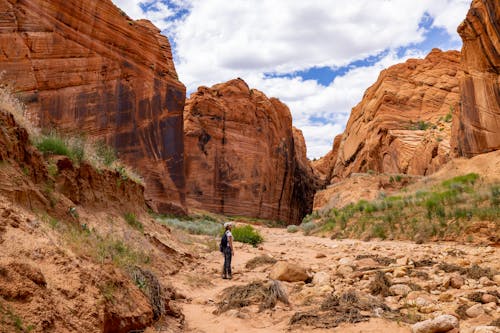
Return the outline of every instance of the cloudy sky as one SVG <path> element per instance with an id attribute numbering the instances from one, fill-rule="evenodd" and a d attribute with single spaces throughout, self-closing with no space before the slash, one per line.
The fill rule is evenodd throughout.
<path id="1" fill-rule="evenodd" d="M 289 106 L 293 116 L 294 125 L 303 131 L 310 158 L 320 157 L 330 150 L 335 135 L 342 132 L 351 110 L 361 99 L 364 92 L 376 79 L 382 69 L 412 57 L 424 57 L 434 46 L 443 49 L 460 49 L 461 41 L 455 30 L 465 16 L 470 4 L 470 0 L 286 0 L 112 0 L 133 19 L 147 18 L 160 28 L 172 43 L 177 71 L 180 79 L 187 87 L 188 95 L 202 85 L 208 86 L 238 77 L 243 78 L 251 87 L 261 90 L 269 96 L 278 97 Z"/>

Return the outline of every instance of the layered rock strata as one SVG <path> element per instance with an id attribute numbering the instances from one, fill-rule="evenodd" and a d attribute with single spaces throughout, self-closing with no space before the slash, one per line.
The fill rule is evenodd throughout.
<path id="1" fill-rule="evenodd" d="M 239 215 L 285 221 L 289 223 L 299 223 L 304 215 L 311 211 L 314 193 L 319 186 L 318 180 L 307 160 L 304 140 L 300 131 L 292 128 L 292 119 L 288 107 L 277 99 L 267 97 L 260 91 L 251 88 L 240 78 L 208 88 L 202 87 L 187 100 L 184 115 L 186 177 L 187 181 L 187 200 L 190 207 L 197 208 L 228 215 Z"/>
<path id="2" fill-rule="evenodd" d="M 500 3 L 496 0 L 474 0 L 466 18 L 457 29 L 463 41 L 462 54 L 462 64 L 465 74 L 460 81 L 461 102 L 459 115 L 454 123 L 452 145 L 457 155 L 468 157 L 500 149 Z"/>
<path id="3" fill-rule="evenodd" d="M 26 104 L 28 117 L 40 127 L 55 127 L 62 131 L 81 133 L 90 138 L 104 140 L 118 151 L 120 157 L 142 174 L 146 183 L 146 196 L 153 208 L 161 212 L 180 212 L 184 210 L 185 182 L 183 160 L 183 110 L 185 99 L 185 88 L 179 81 L 174 67 L 169 41 L 148 21 L 133 21 L 108 0 L 90 0 L 86 1 L 68 0 L 0 0 L 0 70 L 4 82 L 9 82 L 12 88 Z"/>
<path id="4" fill-rule="evenodd" d="M 455 51 L 443 52 L 435 48 L 425 59 L 410 59 L 404 63 L 395 65 L 381 72 L 377 81 L 365 93 L 361 102 L 353 109 L 345 131 L 339 144 L 337 156 L 332 152 L 327 165 L 321 167 L 329 173 L 332 183 L 353 173 L 372 171 L 396 174 L 400 173 L 416 175 L 426 175 L 434 172 L 450 159 L 451 120 L 459 105 L 459 96 L 458 80 L 461 74 L 459 67 L 460 53 Z"/>

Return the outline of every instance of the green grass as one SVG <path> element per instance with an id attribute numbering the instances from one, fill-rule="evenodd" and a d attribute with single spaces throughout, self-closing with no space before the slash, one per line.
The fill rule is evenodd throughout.
<path id="1" fill-rule="evenodd" d="M 232 232 L 235 241 L 251 244 L 251 245 L 256 246 L 261 243 L 262 243 L 264 239 L 263 238 L 258 231 L 254 229 L 251 225 L 246 225 L 242 226 L 233 227 Z"/>
<path id="2" fill-rule="evenodd" d="M 311 233 L 323 232 L 332 233 L 340 238 L 349 237 L 367 237 L 409 239 L 445 239 L 449 237 L 461 237 L 467 228 L 475 221 L 492 221 L 500 228 L 500 184 L 487 185 L 481 182 L 479 175 L 471 173 L 461 176 L 455 177 L 418 191 L 412 194 L 404 194 L 384 197 L 371 201 L 361 200 L 339 209 L 336 208 L 321 212 L 316 212 L 305 217 L 301 226 L 306 234 Z"/>
<path id="3" fill-rule="evenodd" d="M 127 223 L 128 224 L 135 229 L 136 229 L 142 232 L 144 231 L 144 227 L 142 223 L 138 220 L 134 213 L 132 213 L 128 212 L 130 213 L 125 213 L 123 217 Z"/>
<path id="4" fill-rule="evenodd" d="M 53 130 L 47 133 L 42 134 L 33 138 L 33 143 L 36 148 L 45 155 L 60 155 L 69 157 L 72 161 L 76 163 L 80 163 L 84 160 L 85 156 L 85 143 L 83 138 L 76 137 L 69 139 L 62 136 Z"/>
<path id="5" fill-rule="evenodd" d="M 197 219 L 190 217 L 163 216 L 162 216 L 158 215 L 155 217 L 158 222 L 169 226 L 174 228 L 183 230 L 191 234 L 197 235 L 201 235 L 220 236 L 223 231 L 223 227 L 222 223 L 216 222 L 213 218 L 204 216 Z"/>
<path id="6" fill-rule="evenodd" d="M 104 165 L 108 167 L 112 165 L 117 159 L 117 156 L 115 151 L 112 147 L 108 146 L 105 142 L 101 141 L 97 141 L 95 144 L 95 151 L 97 156 Z"/>
<path id="7" fill-rule="evenodd" d="M 426 130 L 434 126 L 433 125 L 433 124 L 421 120 L 417 122 L 410 121 L 410 123 L 408 127 L 409 130 Z"/>

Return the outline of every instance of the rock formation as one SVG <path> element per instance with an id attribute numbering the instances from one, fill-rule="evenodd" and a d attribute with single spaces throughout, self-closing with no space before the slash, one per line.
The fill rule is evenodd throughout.
<path id="1" fill-rule="evenodd" d="M 321 176 L 325 181 L 329 181 L 332 177 L 333 170 L 338 157 L 338 152 L 341 140 L 342 140 L 342 135 L 340 134 L 335 137 L 333 143 L 332 150 L 325 155 L 321 158 L 317 160 L 312 162 L 313 167 Z"/>
<path id="2" fill-rule="evenodd" d="M 0 71 L 27 105 L 28 117 L 38 125 L 44 127 L 55 127 L 63 131 L 82 133 L 91 139 L 101 139 L 116 148 L 121 158 L 141 172 L 146 182 L 146 196 L 152 207 L 162 212 L 172 211 L 179 212 L 184 210 L 185 185 L 183 159 L 183 122 L 182 113 L 185 100 L 185 87 L 178 81 L 168 40 L 148 21 L 133 21 L 122 12 L 109 0 L 28 0 L 24 1 L 0 0 Z"/>
<path id="3" fill-rule="evenodd" d="M 465 74 L 460 81 L 461 105 L 459 115 L 454 123 L 452 146 L 458 155 L 469 157 L 491 151 L 500 149 L 500 3 L 496 0 L 474 0 L 465 20 L 457 29 L 463 41 L 462 56 L 462 64 Z"/>
<path id="4" fill-rule="evenodd" d="M 426 175 L 432 173 L 449 160 L 450 150 L 451 118 L 459 103 L 458 77 L 460 76 L 459 65 L 460 53 L 455 51 L 443 52 L 435 48 L 425 59 L 410 59 L 404 63 L 395 65 L 381 72 L 377 82 L 366 91 L 362 101 L 353 109 L 338 149 L 338 155 L 334 164 L 330 179 L 334 181 L 345 178 L 353 173 L 372 171 L 391 173 L 402 173 L 416 175 Z M 331 162 L 336 155 L 333 151 L 328 158 Z M 332 165 L 321 168 L 328 170 L 332 170 Z"/>
<path id="5" fill-rule="evenodd" d="M 311 211 L 314 192 L 318 186 L 318 181 L 306 157 L 306 148 L 301 132 L 292 128 L 292 119 L 289 109 L 276 98 L 268 98 L 260 91 L 250 88 L 241 78 L 210 87 L 200 87 L 189 99 L 186 103 L 184 115 L 187 198 L 189 207 L 204 209 L 213 212 L 229 215 L 241 215 L 299 223 L 304 215 Z"/>

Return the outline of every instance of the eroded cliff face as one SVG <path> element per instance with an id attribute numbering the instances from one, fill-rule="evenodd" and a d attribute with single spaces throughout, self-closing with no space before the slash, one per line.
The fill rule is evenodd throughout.
<path id="1" fill-rule="evenodd" d="M 240 78 L 208 88 L 202 87 L 187 100 L 184 113 L 186 178 L 187 182 L 187 199 L 189 207 L 198 208 L 227 215 L 240 215 L 299 223 L 304 215 L 311 211 L 314 192 L 319 185 L 306 157 L 305 143 L 301 132 L 292 128 L 292 120 L 290 112 L 286 105 L 274 98 L 268 98 L 260 91 L 251 88 Z"/>
<path id="2" fill-rule="evenodd" d="M 370 170 L 388 173 L 400 173 L 416 175 L 426 175 L 434 172 L 450 159 L 451 118 L 459 106 L 459 96 L 458 79 L 461 74 L 459 67 L 460 53 L 455 51 L 443 52 L 435 48 L 425 59 L 410 59 L 404 63 L 395 65 L 381 72 L 377 82 L 366 91 L 362 100 L 353 110 L 338 148 L 338 154 L 329 180 L 335 182 L 357 172 L 366 172 Z M 325 170 L 332 169 L 330 165 Z"/>
<path id="3" fill-rule="evenodd" d="M 9 83 L 27 105 L 29 118 L 40 127 L 55 127 L 63 131 L 81 133 L 93 139 L 101 139 L 116 148 L 121 158 L 140 172 L 146 183 L 146 196 L 152 207 L 162 212 L 180 212 L 184 210 L 185 200 L 185 184 L 183 160 L 183 110 L 185 99 L 185 88 L 177 78 L 168 41 L 149 21 L 132 21 L 109 0 L 89 0 L 85 1 L 69 0 L 0 0 L 0 70 L 3 74 L 3 80 Z"/>
<path id="4" fill-rule="evenodd" d="M 339 147 L 342 140 L 342 134 L 338 134 L 340 135 L 335 136 L 333 143 L 332 150 L 327 153 L 326 155 L 315 161 L 311 163 L 315 171 L 317 171 L 324 182 L 329 182 L 332 177 L 332 175 L 338 156 Z"/>
<path id="5" fill-rule="evenodd" d="M 460 156 L 468 157 L 500 149 L 500 3 L 496 0 L 474 0 L 466 17 L 462 24 L 458 27 L 458 31 L 463 40 L 462 55 L 462 63 L 465 74 L 460 80 L 461 104 L 459 115 L 454 123 L 452 143 L 455 152 Z"/>

